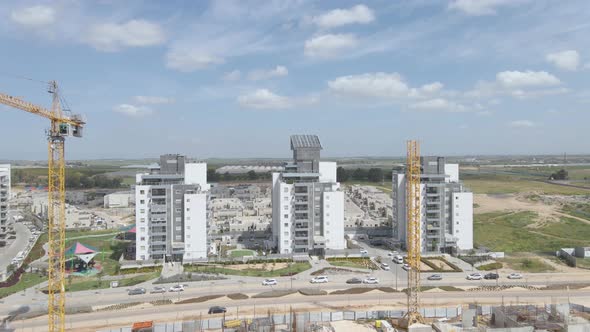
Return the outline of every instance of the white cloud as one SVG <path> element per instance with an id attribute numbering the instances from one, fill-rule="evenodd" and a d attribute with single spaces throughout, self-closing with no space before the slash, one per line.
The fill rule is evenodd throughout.
<path id="1" fill-rule="evenodd" d="M 493 15 L 497 13 L 497 8 L 503 6 L 514 5 L 525 1 L 519 0 L 454 0 L 449 4 L 449 8 L 461 11 L 468 15 L 477 16 L 489 15 Z"/>
<path id="2" fill-rule="evenodd" d="M 51 24 L 55 22 L 55 10 L 51 7 L 40 5 L 28 7 L 12 11 L 10 16 L 13 21 L 19 24 L 32 27 L 38 27 L 47 25 Z"/>
<path id="3" fill-rule="evenodd" d="M 246 108 L 263 109 L 285 109 L 293 107 L 293 103 L 290 98 L 278 95 L 266 89 L 259 89 L 251 93 L 243 95 L 238 97 L 238 101 L 239 105 Z"/>
<path id="4" fill-rule="evenodd" d="M 174 103 L 174 99 L 166 97 L 156 96 L 135 96 L 134 99 L 137 103 L 142 104 L 169 104 Z"/>
<path id="5" fill-rule="evenodd" d="M 319 16 L 313 18 L 312 21 L 321 28 L 332 28 L 350 24 L 367 24 L 373 22 L 375 18 L 373 11 L 365 5 L 361 4 L 347 9 L 335 9 Z"/>
<path id="6" fill-rule="evenodd" d="M 215 65 L 225 63 L 223 58 L 205 53 L 200 49 L 172 48 L 166 55 L 166 65 L 168 68 L 177 70 L 183 72 L 191 72 L 197 70 L 206 68 Z"/>
<path id="7" fill-rule="evenodd" d="M 233 71 L 225 73 L 222 80 L 231 82 L 232 81 L 238 81 L 241 77 L 241 71 L 239 70 L 233 70 Z"/>
<path id="8" fill-rule="evenodd" d="M 420 88 L 421 90 L 422 91 L 426 93 L 434 93 L 440 91 L 444 86 L 442 83 L 438 82 L 434 82 L 429 84 L 424 85 Z"/>
<path id="9" fill-rule="evenodd" d="M 141 47 L 152 46 L 162 44 L 165 40 L 165 35 L 162 29 L 157 23 L 153 23 L 145 20 L 131 20 L 122 24 L 112 23 L 98 24 L 91 27 L 85 37 L 84 41 L 98 50 L 105 51 L 116 51 L 125 47 Z"/>
<path id="10" fill-rule="evenodd" d="M 488 110 L 483 110 L 485 111 L 480 111 L 476 113 L 477 115 L 482 116 L 491 116 L 493 113 L 492 112 Z"/>
<path id="11" fill-rule="evenodd" d="M 529 120 L 516 120 L 508 123 L 508 124 L 510 127 L 519 128 L 529 128 L 534 127 L 537 125 L 535 123 Z"/>
<path id="12" fill-rule="evenodd" d="M 129 104 L 120 104 L 115 106 L 113 109 L 116 112 L 121 113 L 129 116 L 133 116 L 137 117 L 151 114 L 152 110 L 144 106 L 137 106 Z"/>
<path id="13" fill-rule="evenodd" d="M 564 70 L 575 71 L 578 67 L 580 63 L 580 56 L 578 52 L 574 50 L 566 50 L 559 52 L 551 53 L 546 55 L 546 60 L 554 65 L 560 69 Z"/>
<path id="14" fill-rule="evenodd" d="M 408 96 L 410 92 L 408 85 L 404 81 L 402 77 L 397 73 L 385 73 L 380 72 L 376 73 L 369 73 L 357 75 L 342 76 L 328 82 L 329 89 L 337 94 L 350 96 L 365 97 L 394 98 L 404 98 Z"/>
<path id="15" fill-rule="evenodd" d="M 283 77 L 288 75 L 288 70 L 285 66 L 279 65 L 272 69 L 266 70 L 262 69 L 251 71 L 248 76 L 249 80 L 255 80 L 253 81 L 270 79 L 276 77 Z"/>
<path id="16" fill-rule="evenodd" d="M 416 110 L 435 111 L 461 112 L 469 110 L 464 105 L 449 101 L 445 99 L 441 98 L 432 99 L 423 101 L 410 104 L 408 108 Z"/>
<path id="17" fill-rule="evenodd" d="M 506 87 L 512 88 L 523 87 L 551 86 L 558 85 L 561 83 L 558 78 L 544 71 L 527 71 L 523 72 L 519 71 L 505 71 L 503 72 L 499 72 L 496 76 L 497 82 Z"/>
<path id="18" fill-rule="evenodd" d="M 311 38 L 305 41 L 304 50 L 304 54 L 309 57 L 326 58 L 332 58 L 342 54 L 344 52 L 355 48 L 358 44 L 357 38 L 351 34 L 326 34 Z"/>

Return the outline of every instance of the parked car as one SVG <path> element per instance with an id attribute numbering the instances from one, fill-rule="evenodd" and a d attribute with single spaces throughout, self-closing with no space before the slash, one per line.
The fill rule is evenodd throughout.
<path id="1" fill-rule="evenodd" d="M 377 284 L 379 283 L 379 279 L 378 279 L 374 277 L 368 277 L 363 280 L 364 285 L 365 284 Z"/>
<path id="2" fill-rule="evenodd" d="M 441 280 L 443 279 L 441 274 L 434 274 L 432 275 L 431 275 L 426 279 L 431 280 Z"/>
<path id="3" fill-rule="evenodd" d="M 326 276 L 316 276 L 310 280 L 310 283 L 327 283 L 328 281 L 328 277 Z"/>
<path id="4" fill-rule="evenodd" d="M 481 280 L 483 279 L 483 275 L 480 273 L 472 273 L 467 276 L 467 280 Z"/>
<path id="5" fill-rule="evenodd" d="M 157 286 L 159 287 L 154 287 L 151 291 L 150 293 L 154 294 L 155 293 L 165 293 L 166 291 L 165 287 L 161 287 Z"/>
<path id="6" fill-rule="evenodd" d="M 275 279 L 265 279 L 262 283 L 262 285 L 268 286 L 271 285 L 277 285 L 277 280 Z"/>
<path id="7" fill-rule="evenodd" d="M 394 257 L 400 254 L 396 251 L 391 251 L 390 253 L 389 251 L 387 255 L 390 257 Z"/>
<path id="8" fill-rule="evenodd" d="M 349 279 L 345 282 L 348 284 L 361 284 L 363 280 L 359 278 L 355 278 L 357 277 Z"/>
<path id="9" fill-rule="evenodd" d="M 146 292 L 145 288 L 136 288 L 128 290 L 128 295 L 138 295 L 145 294 Z"/>
<path id="10" fill-rule="evenodd" d="M 402 268 L 407 271 L 409 271 L 410 267 L 410 265 L 406 263 L 404 264 L 403 264 Z"/>
<path id="11" fill-rule="evenodd" d="M 507 276 L 508 279 L 522 279 L 523 277 L 523 275 L 519 273 L 512 273 Z"/>
<path id="12" fill-rule="evenodd" d="M 360 249 L 360 254 L 363 255 L 368 255 L 368 251 L 365 249 Z"/>
<path id="13" fill-rule="evenodd" d="M 397 264 L 403 264 L 404 260 L 403 262 L 403 257 L 401 255 L 397 255 L 392 258 L 392 261 Z"/>
<path id="14" fill-rule="evenodd" d="M 225 313 L 228 310 L 224 307 L 218 306 L 213 306 L 209 308 L 208 313 L 209 314 Z"/>
<path id="15" fill-rule="evenodd" d="M 487 273 L 484 277 L 484 279 L 498 279 L 499 277 L 500 276 L 496 273 Z"/>
<path id="16" fill-rule="evenodd" d="M 182 285 L 173 285 L 175 286 L 171 286 L 169 290 L 171 292 L 179 292 L 184 291 L 184 286 Z"/>
<path id="17" fill-rule="evenodd" d="M 381 263 L 381 268 L 384 270 L 389 271 L 390 269 L 390 268 L 389 264 L 385 263 Z"/>

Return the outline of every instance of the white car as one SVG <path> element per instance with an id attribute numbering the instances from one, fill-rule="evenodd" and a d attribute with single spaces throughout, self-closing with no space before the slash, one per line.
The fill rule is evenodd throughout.
<path id="1" fill-rule="evenodd" d="M 409 271 L 410 267 L 410 265 L 406 263 L 407 264 L 403 264 L 402 268 L 407 271 Z"/>
<path id="2" fill-rule="evenodd" d="M 507 276 L 508 279 L 522 279 L 523 277 L 523 275 L 519 273 L 512 273 Z"/>
<path id="3" fill-rule="evenodd" d="M 262 285 L 268 286 L 277 285 L 277 280 L 275 279 L 265 279 L 262 283 Z"/>
<path id="4" fill-rule="evenodd" d="M 467 280 L 481 280 L 483 279 L 483 275 L 480 273 L 472 273 L 467 276 Z"/>
<path id="5" fill-rule="evenodd" d="M 367 277 L 369 278 L 365 278 L 363 281 L 364 284 L 377 284 L 379 283 L 379 279 L 378 279 L 374 277 Z"/>
<path id="6" fill-rule="evenodd" d="M 403 264 L 403 257 L 401 255 L 397 255 L 392 258 L 392 261 L 397 264 Z"/>
<path id="7" fill-rule="evenodd" d="M 360 249 L 361 256 L 362 255 L 367 255 L 368 253 L 369 252 L 365 249 Z"/>
<path id="8" fill-rule="evenodd" d="M 173 285 L 175 286 L 171 286 L 169 290 L 171 292 L 180 292 L 184 291 L 184 286 L 182 285 Z"/>
<path id="9" fill-rule="evenodd" d="M 381 263 L 381 268 L 384 270 L 389 271 L 390 269 L 390 268 L 389 264 L 385 263 Z"/>
<path id="10" fill-rule="evenodd" d="M 316 276 L 310 280 L 310 283 L 327 283 L 328 281 L 328 277 L 326 276 Z"/>

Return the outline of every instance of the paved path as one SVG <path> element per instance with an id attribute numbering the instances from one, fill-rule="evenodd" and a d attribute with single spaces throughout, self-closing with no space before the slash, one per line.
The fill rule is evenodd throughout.
<path id="1" fill-rule="evenodd" d="M 0 251 L 0 271 L 6 271 L 6 267 L 10 264 L 12 260 L 19 252 L 24 250 L 28 243 L 31 233 L 27 226 L 21 223 L 15 223 L 14 228 L 16 232 L 16 239 L 12 242 L 10 246 L 6 248 L 2 248 Z"/>

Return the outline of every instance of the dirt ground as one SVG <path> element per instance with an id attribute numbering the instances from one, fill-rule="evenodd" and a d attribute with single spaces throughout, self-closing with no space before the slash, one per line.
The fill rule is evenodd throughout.
<path id="1" fill-rule="evenodd" d="M 263 269 L 265 268 L 265 264 L 240 264 L 238 265 L 226 265 L 222 267 L 235 270 L 254 269 Z M 282 269 L 288 267 L 288 263 L 275 263 L 274 268 L 274 270 Z M 271 270 L 273 266 L 270 262 L 269 264 L 266 264 L 266 270 Z"/>
<path id="2" fill-rule="evenodd" d="M 442 265 L 444 270 L 453 271 L 454 271 L 454 269 L 448 265 L 445 261 L 437 259 L 428 259 L 437 266 L 441 266 Z"/>
<path id="3" fill-rule="evenodd" d="M 526 194 L 504 194 L 500 195 L 474 194 L 474 203 L 478 205 L 474 210 L 474 214 L 478 214 L 502 211 L 529 211 L 536 212 L 539 216 L 539 222 L 545 222 L 558 221 L 560 217 L 566 217 L 578 220 L 582 222 L 590 224 L 590 221 L 585 219 L 570 215 L 559 211 L 560 207 L 559 203 L 552 204 L 540 202 L 534 202 L 526 199 Z"/>

